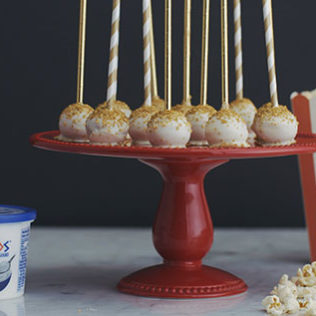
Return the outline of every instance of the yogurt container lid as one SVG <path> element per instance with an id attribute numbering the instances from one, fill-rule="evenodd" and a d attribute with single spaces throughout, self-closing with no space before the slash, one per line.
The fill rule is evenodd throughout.
<path id="1" fill-rule="evenodd" d="M 36 216 L 36 210 L 30 208 L 18 206 L 6 205 L 0 205 L 0 224 L 20 222 L 31 221 L 35 220 Z"/>

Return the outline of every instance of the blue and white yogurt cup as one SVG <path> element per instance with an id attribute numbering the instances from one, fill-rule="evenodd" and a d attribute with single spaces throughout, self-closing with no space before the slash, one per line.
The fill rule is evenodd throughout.
<path id="1" fill-rule="evenodd" d="M 14 298 L 24 295 L 26 269 L 27 257 L 29 237 L 30 237 L 30 229 L 31 223 L 36 219 L 36 211 L 32 209 L 18 206 L 0 205 L 0 300 Z"/>

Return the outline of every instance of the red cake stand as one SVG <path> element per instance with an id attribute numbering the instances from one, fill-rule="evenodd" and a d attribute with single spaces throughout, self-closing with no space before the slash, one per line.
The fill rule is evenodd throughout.
<path id="1" fill-rule="evenodd" d="M 164 181 L 164 187 L 159 207 L 153 227 L 153 241 L 156 249 L 163 259 L 162 264 L 146 268 L 136 272 L 122 279 L 118 285 L 118 289 L 122 292 L 141 296 L 167 298 L 207 298 L 233 295 L 245 292 L 247 287 L 243 280 L 225 271 L 202 264 L 202 259 L 209 251 L 213 242 L 213 226 L 204 191 L 204 176 L 211 170 L 233 159 L 273 157 L 312 153 L 316 151 L 316 135 L 299 135 L 296 144 L 291 146 L 242 148 L 200 148 L 174 149 L 135 147 L 112 147 L 79 143 L 62 142 L 55 139 L 59 132 L 54 130 L 33 135 L 30 140 L 33 146 L 43 149 L 63 152 L 102 156 L 135 158 L 159 171 Z"/>

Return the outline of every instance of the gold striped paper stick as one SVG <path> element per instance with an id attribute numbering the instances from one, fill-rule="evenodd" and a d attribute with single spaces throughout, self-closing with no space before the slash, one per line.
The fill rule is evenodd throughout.
<path id="1" fill-rule="evenodd" d="M 242 30 L 241 7 L 241 0 L 234 0 L 234 28 L 235 32 L 234 36 L 235 48 L 235 69 L 236 91 L 236 99 L 242 99 L 243 97 L 243 64 L 242 41 Z"/>
<path id="2" fill-rule="evenodd" d="M 111 35 L 110 50 L 109 69 L 108 74 L 107 97 L 107 102 L 115 101 L 117 97 L 117 87 L 118 67 L 118 63 L 119 55 L 118 57 L 119 49 L 119 35 L 120 13 L 120 0 L 113 0 L 112 18 Z"/>
<path id="3" fill-rule="evenodd" d="M 273 30 L 272 2 L 272 0 L 263 0 L 263 11 L 265 30 L 265 35 L 267 54 L 267 62 L 269 74 L 269 79 L 270 91 L 271 101 L 274 107 L 279 105 L 278 99 L 277 84 L 276 74 L 275 57 L 274 37 Z"/>
<path id="4" fill-rule="evenodd" d="M 150 9 L 150 0 L 143 0 L 143 39 L 144 45 L 143 49 L 144 57 L 144 104 L 147 105 L 152 105 L 151 84 L 151 49 L 150 32 L 151 28 Z"/>

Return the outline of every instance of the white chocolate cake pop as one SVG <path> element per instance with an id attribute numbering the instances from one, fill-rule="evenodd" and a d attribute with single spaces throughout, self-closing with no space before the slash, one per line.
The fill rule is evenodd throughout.
<path id="1" fill-rule="evenodd" d="M 128 132 L 129 126 L 129 121 L 127 117 L 121 112 L 116 110 L 112 110 L 98 107 L 89 117 L 86 122 L 86 126 L 88 137 L 91 143 L 108 145 L 111 146 L 119 145 L 121 143 L 125 140 Z"/>
<path id="2" fill-rule="evenodd" d="M 256 135 L 254 131 L 252 129 L 254 118 L 257 112 L 257 109 L 254 104 L 250 99 L 246 98 L 240 98 L 242 99 L 237 99 L 231 103 L 230 108 L 230 109 L 234 111 L 238 114 L 243 118 L 247 125 L 249 135 L 248 136 L 248 143 L 251 145 L 255 145 L 255 139 Z"/>
<path id="3" fill-rule="evenodd" d="M 188 104 L 179 104 L 174 106 L 173 105 L 172 110 L 175 111 L 179 112 L 185 115 L 192 109 L 193 109 L 193 106 Z"/>
<path id="4" fill-rule="evenodd" d="M 171 110 L 164 110 L 166 111 L 159 112 L 152 116 L 152 117 L 148 124 L 148 132 L 149 140 L 152 145 L 156 147 L 175 148 L 181 148 L 185 147 L 188 142 L 190 138 L 191 132 L 191 127 L 190 123 L 186 119 L 185 115 L 180 112 L 175 111 Z"/>
<path id="5" fill-rule="evenodd" d="M 157 96 L 154 96 L 152 99 L 152 105 L 157 108 L 158 111 L 164 111 L 166 109 L 166 105 L 164 100 Z"/>
<path id="6" fill-rule="evenodd" d="M 86 104 L 75 103 L 70 105 L 63 110 L 60 116 L 59 120 L 59 124 L 60 136 L 58 136 L 58 139 L 66 141 L 84 142 L 88 141 L 86 129 L 86 121 L 89 116 L 93 111 L 92 107 Z"/>
<path id="7" fill-rule="evenodd" d="M 247 125 L 246 124 L 242 117 L 235 112 L 228 109 L 222 109 L 213 115 L 209 120 L 206 125 L 205 134 L 208 141 L 210 147 L 249 147 L 249 144 L 247 143 L 248 133 Z"/>
<path id="8" fill-rule="evenodd" d="M 103 107 L 110 110 L 114 110 L 122 112 L 128 119 L 130 117 L 132 112 L 128 105 L 124 102 L 119 100 L 112 100 L 103 103 L 98 106 L 98 108 L 100 107 L 104 108 Z"/>
<path id="9" fill-rule="evenodd" d="M 147 126 L 149 122 L 153 115 L 160 111 L 154 106 L 150 106 L 144 105 L 143 106 L 139 108 L 132 112 L 132 114 L 130 118 L 130 122 L 129 133 L 132 138 L 133 142 L 134 145 L 139 146 L 150 146 L 150 143 L 148 137 L 148 131 Z"/>
<path id="10" fill-rule="evenodd" d="M 237 113 L 238 114 L 243 118 L 246 123 L 248 128 L 251 128 L 252 124 L 253 124 L 254 118 L 257 112 L 257 110 L 254 104 L 250 99 L 246 98 L 241 98 L 243 99 L 237 99 L 230 104 L 230 109 Z"/>
<path id="11" fill-rule="evenodd" d="M 253 127 L 254 130 L 257 135 L 257 141 L 260 145 L 265 146 L 276 146 L 289 145 L 295 143 L 295 138 L 297 134 L 298 130 L 298 122 L 295 116 L 288 110 L 286 106 L 278 105 L 280 106 L 274 106 L 270 103 L 268 103 L 263 106 L 259 108 L 254 120 Z"/>
<path id="12" fill-rule="evenodd" d="M 191 145 L 198 146 L 207 145 L 207 142 L 205 134 L 205 130 L 206 124 L 210 118 L 210 117 L 216 113 L 216 111 L 212 106 L 208 105 L 197 105 L 199 106 L 194 106 L 191 110 L 187 112 L 186 117 L 192 127 L 192 131 L 190 140 L 189 144 Z"/>

